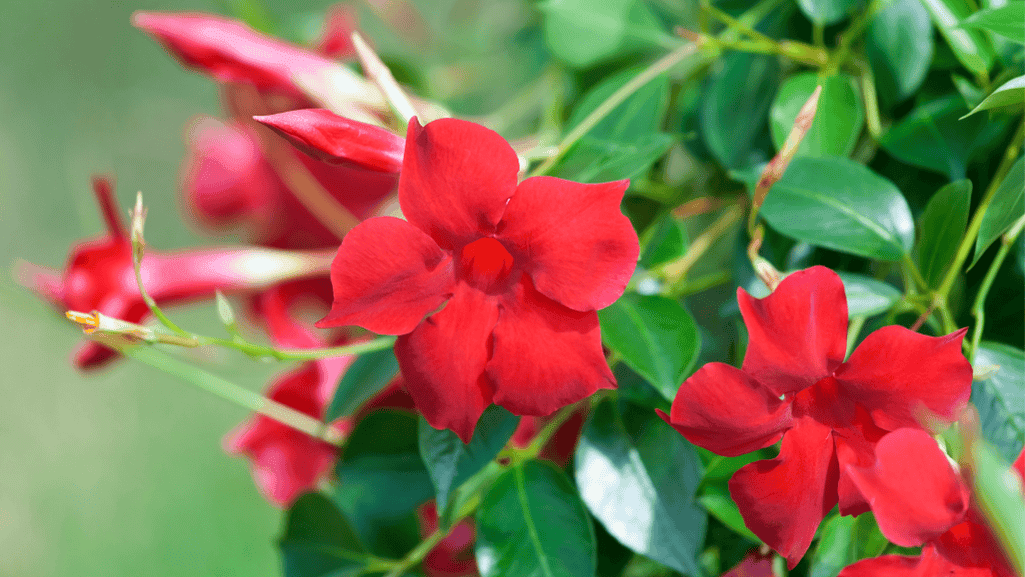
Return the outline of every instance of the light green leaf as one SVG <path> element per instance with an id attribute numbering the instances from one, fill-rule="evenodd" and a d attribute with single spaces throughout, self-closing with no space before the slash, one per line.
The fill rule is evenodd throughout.
<path id="1" fill-rule="evenodd" d="M 680 221 L 667 212 L 655 220 L 643 233 L 641 241 L 642 248 L 639 265 L 644 268 L 649 269 L 657 265 L 676 259 L 684 254 L 689 244 L 685 229 Z"/>
<path id="2" fill-rule="evenodd" d="M 671 40 L 644 4 L 636 0 L 610 0 L 606 2 L 593 2 L 589 0 L 548 0 L 538 5 L 544 16 L 543 27 L 546 42 L 554 54 L 569 65 L 580 68 L 589 66 L 614 56 L 619 52 L 644 47 L 657 46 Z"/>
<path id="3" fill-rule="evenodd" d="M 930 200 L 921 218 L 919 227 L 920 237 L 917 249 L 919 267 L 923 277 L 930 287 L 938 288 L 956 252 L 967 226 L 972 188 L 972 182 L 968 180 L 959 180 L 946 185 L 936 192 Z"/>
<path id="4" fill-rule="evenodd" d="M 999 87 L 990 94 L 984 99 L 969 113 L 961 117 L 962 119 L 972 115 L 980 111 L 1006 106 L 1019 105 L 1025 103 L 1025 75 L 1010 80 Z"/>
<path id="5" fill-rule="evenodd" d="M 971 15 L 960 24 L 961 28 L 981 29 L 1009 39 L 1021 44 L 1025 44 L 1025 2 L 1018 0 L 1012 0 L 1000 7 L 983 9 Z"/>
<path id="6" fill-rule="evenodd" d="M 882 554 L 889 542 L 878 529 L 873 514 L 870 512 L 854 517 L 835 515 L 824 522 L 819 532 L 819 539 L 809 573 L 809 577 L 836 577 L 841 570 L 859 560 L 878 556 Z"/>
<path id="7" fill-rule="evenodd" d="M 1012 460 L 1016 458 L 1025 443 L 1025 352 L 1009 345 L 989 342 L 983 342 L 975 354 L 974 365 L 977 369 L 999 366 L 998 371 L 985 381 L 973 383 L 971 400 L 978 410 L 983 436 L 996 447 L 1005 459 Z"/>
<path id="8" fill-rule="evenodd" d="M 969 16 L 971 10 L 966 0 L 920 0 L 929 12 L 933 22 L 940 31 L 957 58 L 967 69 L 978 75 L 985 75 L 988 71 L 995 56 L 993 48 L 983 34 L 975 30 L 967 30 L 959 28 L 959 24 Z"/>
<path id="9" fill-rule="evenodd" d="M 629 142 L 635 139 L 654 132 L 658 132 L 661 127 L 669 102 L 670 81 L 668 75 L 662 74 L 640 88 L 623 102 L 617 106 L 601 121 L 594 126 L 587 134 L 595 139 L 622 142 Z M 566 125 L 571 129 L 577 125 L 609 98 L 612 94 L 643 71 L 644 67 L 633 67 L 616 74 L 600 82 L 581 97 L 569 118 Z"/>
<path id="10" fill-rule="evenodd" d="M 576 143 L 551 172 L 552 175 L 580 182 L 589 183 L 606 182 L 624 179 L 632 179 L 647 172 L 653 164 L 667 152 L 674 142 L 674 138 L 668 134 L 658 133 L 650 133 L 638 137 L 631 142 L 623 141 L 597 140 L 590 137 L 584 137 Z"/>
<path id="11" fill-rule="evenodd" d="M 854 4 L 854 0 L 798 0 L 798 5 L 803 13 L 812 21 L 822 24 L 832 24 L 838 22 L 847 16 Z"/>
<path id="12" fill-rule="evenodd" d="M 983 216 L 976 242 L 972 267 L 976 263 L 990 245 L 994 242 L 1018 220 L 1025 214 L 1025 157 L 1020 157 L 1008 172 L 1004 180 L 995 192 L 990 204 Z"/>
<path id="13" fill-rule="evenodd" d="M 959 121 L 966 107 L 959 95 L 951 94 L 918 106 L 892 127 L 880 140 L 881 146 L 892 156 L 908 164 L 942 173 L 952 180 L 964 179 L 967 165 L 984 131 L 985 120 L 981 117 Z"/>
<path id="14" fill-rule="evenodd" d="M 848 156 L 854 148 L 864 123 L 864 116 L 862 102 L 851 77 L 836 74 L 825 79 L 816 114 L 811 126 L 796 154 L 807 156 Z M 799 112 L 818 84 L 818 75 L 809 72 L 792 76 L 780 87 L 770 113 L 772 134 L 777 150 L 781 148 L 792 128 Z"/>
<path id="15" fill-rule="evenodd" d="M 866 52 L 875 75 L 880 97 L 887 98 L 891 102 L 899 102 L 918 91 L 927 74 L 934 50 L 933 29 L 929 14 L 918 0 L 893 0 L 873 18 L 866 33 Z"/>

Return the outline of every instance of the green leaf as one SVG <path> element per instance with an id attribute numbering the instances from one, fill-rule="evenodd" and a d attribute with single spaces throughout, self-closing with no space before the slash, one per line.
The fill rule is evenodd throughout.
<path id="1" fill-rule="evenodd" d="M 969 70 L 978 75 L 986 75 L 995 55 L 992 47 L 986 38 L 979 32 L 975 30 L 965 30 L 958 27 L 960 23 L 968 17 L 971 11 L 966 0 L 920 0 L 929 12 L 933 22 L 944 37 L 957 59 Z"/>
<path id="2" fill-rule="evenodd" d="M 628 142 L 654 132 L 658 132 L 662 125 L 669 102 L 670 80 L 666 74 L 662 74 L 640 88 L 615 108 L 586 134 L 598 140 Z M 616 91 L 643 71 L 645 67 L 634 67 L 618 73 L 600 82 L 583 95 L 574 108 L 567 122 L 567 127 L 575 127 L 603 103 Z"/>
<path id="3" fill-rule="evenodd" d="M 372 551 L 381 555 L 400 556 L 419 539 L 413 510 L 433 497 L 434 489 L 420 456 L 417 441 L 418 420 L 412 413 L 393 411 L 374 411 L 361 420 L 351 435 L 336 470 L 339 483 L 333 498 L 353 521 L 357 530 Z"/>
<path id="4" fill-rule="evenodd" d="M 816 548 L 809 573 L 809 577 L 836 577 L 842 569 L 859 560 L 878 556 L 882 554 L 889 542 L 878 529 L 873 514 L 870 512 L 854 517 L 835 515 L 824 522 L 820 530 L 819 542 Z"/>
<path id="5" fill-rule="evenodd" d="M 652 165 L 668 151 L 675 140 L 671 135 L 660 133 L 653 133 L 640 136 L 631 142 L 601 140 L 585 137 L 578 141 L 560 161 L 551 174 L 564 178 L 587 183 L 606 182 L 625 179 L 632 179 L 648 171 Z"/>
<path id="6" fill-rule="evenodd" d="M 484 496 L 476 517 L 476 561 L 482 577 L 588 577 L 595 575 L 597 560 L 595 535 L 591 522 L 576 490 L 564 472 L 547 461 L 529 461 L 508 470 L 495 482 Z"/>
<path id="7" fill-rule="evenodd" d="M 974 444 L 971 454 L 974 491 L 974 497 L 984 515 L 987 524 L 991 529 L 1007 554 L 1012 567 L 1020 568 L 1025 566 L 1025 542 L 1022 538 L 1025 533 L 1025 501 L 1023 497 L 1022 480 L 1006 461 L 999 456 L 992 446 L 984 442 L 979 442 Z"/>
<path id="8" fill-rule="evenodd" d="M 866 33 L 866 51 L 875 76 L 880 96 L 899 102 L 918 91 L 926 77 L 934 50 L 934 38 L 929 14 L 918 0 L 893 0 L 873 18 Z"/>
<path id="9" fill-rule="evenodd" d="M 702 134 L 710 152 L 727 168 L 740 168 L 752 163 L 751 154 L 756 139 L 764 128 L 768 111 L 778 86 L 778 61 L 776 57 L 732 52 L 721 57 L 702 98 L 699 111 L 699 122 Z"/>
<path id="10" fill-rule="evenodd" d="M 283 557 L 284 573 L 285 577 L 348 577 L 358 575 L 368 558 L 366 551 L 346 518 L 327 497 L 318 493 L 309 493 L 300 497 L 287 512 L 285 532 L 279 542 Z"/>
<path id="11" fill-rule="evenodd" d="M 575 455 L 575 474 L 580 493 L 589 510 L 619 542 L 636 552 L 686 574 L 699 574 L 696 557 L 704 540 L 706 513 L 695 501 L 695 492 L 702 476 L 702 466 L 694 447 L 662 420 L 647 410 L 634 426 L 626 427 L 612 402 L 604 402 L 596 408 L 585 427 Z"/>
<path id="12" fill-rule="evenodd" d="M 554 54 L 569 65 L 580 68 L 589 66 L 611 57 L 622 51 L 663 44 L 670 39 L 644 4 L 635 0 L 611 0 L 604 2 L 593 2 L 589 0 L 549 0 L 537 5 L 544 15 L 543 28 L 546 42 Z"/>
<path id="13" fill-rule="evenodd" d="M 479 471 L 493 459 L 504 446 L 516 429 L 520 419 L 505 409 L 492 404 L 483 413 L 476 426 L 470 443 L 464 444 L 455 433 L 447 429 L 437 430 L 432 427 L 421 417 L 419 421 L 419 451 L 436 490 L 437 511 L 442 512 L 447 508 L 451 491 Z"/>
<path id="14" fill-rule="evenodd" d="M 760 544 L 761 540 L 746 526 L 738 507 L 725 488 L 717 485 L 712 485 L 707 487 L 698 500 L 702 507 L 710 514 L 734 532 L 755 544 Z"/>
<path id="15" fill-rule="evenodd" d="M 814 156 L 848 156 L 854 148 L 864 123 L 863 105 L 851 77 L 836 74 L 825 79 L 816 114 L 811 126 L 797 151 L 797 155 Z M 801 108 L 812 94 L 819 82 L 818 75 L 809 72 L 792 76 L 781 86 L 771 109 L 771 126 L 773 139 L 778 151 L 782 147 Z"/>
<path id="16" fill-rule="evenodd" d="M 880 140 L 881 146 L 892 156 L 908 164 L 946 174 L 951 181 L 964 178 L 968 162 L 983 128 L 984 120 L 980 117 L 958 122 L 966 107 L 959 95 L 951 94 L 917 107 L 889 130 Z"/>
<path id="17" fill-rule="evenodd" d="M 992 366 L 999 366 L 999 370 L 985 381 L 974 383 L 971 400 L 978 410 L 983 436 L 992 443 L 1007 460 L 1015 459 L 1025 443 L 1025 352 L 1009 345 L 989 342 L 983 342 L 975 353 L 974 366 L 979 369 Z"/>
<path id="18" fill-rule="evenodd" d="M 1025 44 L 1025 2 L 1018 0 L 1013 0 L 1000 7 L 983 9 L 971 15 L 960 24 L 961 28 L 981 29 L 1004 37 L 1021 44 Z"/>
<path id="19" fill-rule="evenodd" d="M 693 318 L 679 302 L 660 296 L 624 295 L 616 303 L 598 312 L 604 343 L 621 356 L 626 364 L 650 382 L 670 402 L 675 396 L 679 386 L 696 362 L 700 346 L 700 336 Z"/>
<path id="20" fill-rule="evenodd" d="M 968 180 L 960 180 L 945 185 L 931 198 L 920 220 L 920 239 L 917 247 L 919 268 L 928 286 L 938 288 L 956 252 L 967 226 L 972 188 L 972 183 Z"/>
<path id="21" fill-rule="evenodd" d="M 890 261 L 898 260 L 911 249 L 914 237 L 913 219 L 906 201 L 894 184 L 862 165 L 848 159 L 836 157 L 821 158 L 799 157 L 793 160 L 785 174 L 771 190 L 761 210 L 761 215 L 781 234 L 819 246 L 850 254 Z"/>
<path id="22" fill-rule="evenodd" d="M 961 117 L 962 119 L 981 111 L 1005 106 L 1020 105 L 1025 101 L 1025 75 L 1010 80 L 999 87 L 990 94 L 984 99 L 969 113 Z"/>
<path id="23" fill-rule="evenodd" d="M 345 372 L 336 391 L 331 403 L 325 413 L 325 421 L 330 422 L 339 418 L 352 415 L 368 400 L 372 398 L 394 379 L 399 370 L 399 368 L 392 348 L 364 354 L 355 359 Z"/>
<path id="24" fill-rule="evenodd" d="M 667 212 L 656 219 L 643 233 L 641 241 L 642 249 L 639 263 L 640 267 L 648 269 L 660 264 L 676 259 L 684 254 L 689 244 L 685 228 L 681 222 Z"/>
<path id="25" fill-rule="evenodd" d="M 814 22 L 822 24 L 832 24 L 838 22 L 846 17 L 854 4 L 854 0 L 798 0 L 798 5 L 803 13 Z"/>
<path id="26" fill-rule="evenodd" d="M 1025 157 L 1019 157 L 995 192 L 990 204 L 983 216 L 976 242 L 972 267 L 976 263 L 988 247 L 1013 225 L 1025 212 Z"/>

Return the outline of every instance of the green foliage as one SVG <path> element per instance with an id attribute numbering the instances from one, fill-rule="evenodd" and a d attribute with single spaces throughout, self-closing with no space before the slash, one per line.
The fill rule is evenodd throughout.
<path id="1" fill-rule="evenodd" d="M 844 19 L 855 5 L 855 0 L 798 0 L 797 3 L 803 13 L 812 21 L 819 24 L 832 24 Z"/>
<path id="2" fill-rule="evenodd" d="M 394 379 L 400 368 L 391 348 L 361 355 L 353 361 L 342 377 L 331 403 L 325 412 L 325 421 L 330 422 L 342 417 L 354 414 L 364 403 L 372 398 Z"/>
<path id="3" fill-rule="evenodd" d="M 1012 40 L 1020 44 L 1025 44 L 1025 1 L 1015 0 L 997 7 L 983 9 L 973 14 L 961 22 L 961 28 L 984 30 Z"/>
<path id="4" fill-rule="evenodd" d="M 971 10 L 967 0 L 922 0 L 923 5 L 928 9 L 934 23 L 959 61 L 969 70 L 978 75 L 983 75 L 987 73 L 994 59 L 994 52 L 992 46 L 984 36 L 976 30 L 958 28 L 959 24 L 969 16 Z"/>
<path id="5" fill-rule="evenodd" d="M 975 246 L 975 254 L 972 264 L 976 263 L 988 247 L 994 242 L 1018 220 L 1025 214 L 1025 157 L 1021 157 L 1014 164 L 993 195 L 992 201 L 983 216 Z"/>
<path id="6" fill-rule="evenodd" d="M 865 513 L 856 517 L 842 516 L 835 514 L 822 523 L 819 533 L 819 539 L 812 565 L 808 573 L 809 577 L 836 577 L 843 568 L 861 559 L 879 556 L 883 553 L 889 543 L 879 530 L 871 513 Z"/>
<path id="7" fill-rule="evenodd" d="M 555 55 L 568 64 L 575 67 L 586 67 L 611 57 L 623 50 L 654 46 L 664 43 L 668 38 L 643 2 L 636 0 L 613 0 L 606 2 L 595 3 L 588 0 L 547 0 L 538 6 L 544 15 L 545 38 L 549 47 Z"/>
<path id="8" fill-rule="evenodd" d="M 916 92 L 925 80 L 934 51 L 933 29 L 929 14 L 919 0 L 893 0 L 873 18 L 866 33 L 866 52 L 875 75 L 881 99 L 889 103 L 899 102 Z"/>
<path id="9" fill-rule="evenodd" d="M 943 173 L 951 180 L 957 180 L 965 177 L 971 154 L 977 147 L 985 122 L 981 117 L 972 117 L 967 120 L 959 120 L 964 116 L 965 105 L 959 96 L 951 94 L 919 106 L 892 127 L 880 141 L 882 147 L 896 158 L 911 165 Z"/>
<path id="10" fill-rule="evenodd" d="M 1003 107 L 1014 106 L 1021 105 L 1025 100 L 1025 76 L 1019 76 L 1008 81 L 997 88 L 977 105 L 971 112 L 962 118 L 972 115 L 980 111 Z"/>
<path id="11" fill-rule="evenodd" d="M 987 380 L 973 384 L 971 400 L 978 410 L 983 435 L 1000 453 L 1007 460 L 1014 460 L 1025 445 L 1025 353 L 1021 349 L 1000 343 L 982 342 L 974 357 L 974 366 L 978 369 L 997 369 Z"/>
<path id="12" fill-rule="evenodd" d="M 287 512 L 285 532 L 279 543 L 283 559 L 285 577 L 354 577 L 360 574 L 368 559 L 368 555 L 346 516 L 326 497 L 318 493 L 310 493 L 300 497 Z"/>
<path id="13" fill-rule="evenodd" d="M 739 53 L 728 53 L 723 56 L 711 76 L 700 103 L 699 121 L 704 140 L 710 152 L 727 168 L 741 168 L 752 164 L 751 155 L 757 138 L 764 129 L 766 118 L 779 84 L 779 69 L 777 59 L 772 57 Z"/>
<path id="14" fill-rule="evenodd" d="M 956 252 L 967 225 L 972 188 L 971 181 L 961 180 L 949 184 L 940 189 L 929 202 L 921 218 L 919 227 L 920 237 L 917 248 L 919 267 L 923 277 L 929 286 L 937 288 Z"/>
<path id="15" fill-rule="evenodd" d="M 797 151 L 798 155 L 822 157 L 827 156 L 848 156 L 852 152 L 864 123 L 863 105 L 852 78 L 844 75 L 835 75 L 824 79 L 815 119 Z M 820 82 L 818 76 L 812 72 L 791 76 L 780 88 L 770 114 L 773 140 L 777 149 L 781 149 L 801 108 Z"/>
<path id="16" fill-rule="evenodd" d="M 641 236 L 641 244 L 642 248 L 639 265 L 644 268 L 650 268 L 675 259 L 684 254 L 689 243 L 686 231 L 678 220 L 670 214 L 666 213 L 654 221 L 644 232 Z"/>

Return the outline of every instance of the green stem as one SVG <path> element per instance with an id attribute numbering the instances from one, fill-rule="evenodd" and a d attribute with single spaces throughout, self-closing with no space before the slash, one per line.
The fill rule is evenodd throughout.
<path id="1" fill-rule="evenodd" d="M 912 286 L 905 286 L 906 292 L 910 292 L 913 288 L 924 292 L 930 290 L 918 267 L 909 254 L 904 253 L 901 260 L 902 270 L 910 277 L 911 283 L 905 282 L 906 285 L 911 284 Z"/>
<path id="2" fill-rule="evenodd" d="M 120 353 L 183 380 L 219 397 L 256 413 L 266 416 L 320 440 L 339 446 L 343 443 L 328 425 L 306 414 L 273 400 L 248 390 L 236 384 L 172 357 L 150 346 L 140 345 L 120 348 Z"/>
<path id="3" fill-rule="evenodd" d="M 141 243 L 132 242 L 133 254 L 133 264 L 135 277 L 138 288 L 143 299 L 150 312 L 166 327 L 178 335 L 185 338 L 194 337 L 181 328 L 168 318 L 158 306 L 153 298 L 149 295 L 144 286 L 141 274 L 141 263 L 143 256 L 143 251 Z"/>
<path id="4" fill-rule="evenodd" d="M 774 45 L 778 44 L 775 40 L 756 30 L 752 27 L 717 8 L 709 2 L 703 2 L 701 6 L 702 11 L 707 13 L 715 18 L 731 29 L 743 34 L 764 44 Z"/>
<path id="5" fill-rule="evenodd" d="M 617 90 L 570 131 L 559 144 L 557 153 L 547 159 L 531 172 L 531 176 L 546 174 L 569 149 L 574 144 L 631 95 L 658 76 L 698 50 L 698 44 L 688 43 L 674 50 L 648 67 Z"/>
<path id="6" fill-rule="evenodd" d="M 869 65 L 865 64 L 862 68 L 861 81 L 862 93 L 865 109 L 866 125 L 869 133 L 874 140 L 878 141 L 882 135 L 883 131 L 881 121 L 874 75 Z"/>
<path id="7" fill-rule="evenodd" d="M 974 244 L 986 212 L 997 190 L 1016 160 L 1022 145 L 1022 141 L 1025 136 L 1025 119 L 1023 119 L 1006 150 L 1004 157 L 980 204 L 976 210 L 952 262 L 935 295 L 934 299 L 938 306 L 945 307 L 946 300 L 960 271 Z"/>
<path id="8" fill-rule="evenodd" d="M 980 344 L 985 320 L 984 307 L 985 301 L 999 270 L 1015 241 L 1025 225 L 1025 217 L 1021 217 L 1014 225 L 1001 239 L 1001 245 L 994 259 L 991 263 L 977 294 L 973 307 L 973 314 L 976 320 L 971 341 L 971 347 L 969 351 L 968 360 L 972 363 Z"/>
<path id="9" fill-rule="evenodd" d="M 444 539 L 462 519 L 473 514 L 480 503 L 480 499 L 469 499 L 459 511 L 456 518 L 446 530 L 440 526 L 399 561 L 395 563 L 385 577 L 401 577 L 411 568 L 421 562 L 425 556 Z"/>
<path id="10" fill-rule="evenodd" d="M 825 68 L 825 73 L 829 75 L 841 68 L 850 56 L 850 49 L 853 42 L 860 37 L 875 15 L 887 5 L 890 0 L 872 0 L 866 9 L 857 14 L 852 20 L 850 24 L 841 34 L 837 47 Z"/>
<path id="11" fill-rule="evenodd" d="M 857 338 L 863 327 L 867 317 L 864 315 L 857 315 L 851 319 L 848 329 L 847 338 L 847 346 L 844 359 L 847 359 L 855 347 Z"/>
<path id="12" fill-rule="evenodd" d="M 203 344 L 214 344 L 236 349 L 246 354 L 257 357 L 269 357 L 280 361 L 295 360 L 312 360 L 342 356 L 363 354 L 389 348 L 394 344 L 396 337 L 392 336 L 382 336 L 366 342 L 333 347 L 306 349 L 279 349 L 249 342 L 242 339 L 226 339 L 193 335 Z"/>

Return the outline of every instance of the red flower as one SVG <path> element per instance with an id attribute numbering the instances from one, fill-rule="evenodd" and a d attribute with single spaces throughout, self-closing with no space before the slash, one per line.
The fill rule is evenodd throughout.
<path id="1" fill-rule="evenodd" d="M 720 577 L 780 577 L 773 571 L 773 554 L 763 554 L 757 550 L 752 550 L 735 566 Z"/>
<path id="2" fill-rule="evenodd" d="M 618 207 L 628 181 L 599 184 L 582 184 L 549 177 L 530 178 L 517 185 L 518 158 L 509 145 L 496 133 L 470 122 L 451 119 L 435 121 L 422 128 L 416 120 L 410 121 L 399 184 L 399 202 L 407 221 L 385 216 L 363 222 L 346 236 L 332 266 L 333 308 L 317 326 L 358 325 L 377 333 L 401 335 L 394 346 L 408 388 L 418 408 L 434 428 L 450 428 L 467 443 L 484 408 L 493 402 L 521 415 L 545 415 L 615 383 L 601 349 L 597 310 L 620 297 L 635 267 L 639 247 L 636 233 Z"/>
<path id="3" fill-rule="evenodd" d="M 869 510 L 869 502 L 853 482 L 847 466 L 869 466 L 875 462 L 875 445 L 886 433 L 902 428 L 921 428 L 918 418 L 927 412 L 952 422 L 968 402 L 973 370 L 960 352 L 964 330 L 942 337 L 928 337 L 897 326 L 887 326 L 870 334 L 844 363 L 848 315 L 843 285 L 837 274 L 821 266 L 790 274 L 768 298 L 756 299 L 738 288 L 738 302 L 751 338 L 741 370 L 718 362 L 707 364 L 682 384 L 669 415 L 658 413 L 690 441 L 722 455 L 735 456 L 771 445 L 783 438 L 778 458 L 748 464 L 732 477 L 729 488 L 749 528 L 795 566 L 806 551 L 821 520 L 838 502 L 843 515 L 856 515 Z M 919 470 L 925 480 L 946 474 L 941 468 Z"/>
<path id="4" fill-rule="evenodd" d="M 860 561 L 844 569 L 838 577 L 932 577 L 937 575 L 965 577 L 1015 577 L 1016 573 L 973 502 L 962 521 L 924 545 L 920 556 L 889 555 Z M 947 459 L 928 435 L 919 431 L 910 431 L 900 436 L 896 433 L 886 436 L 879 444 L 878 459 L 872 468 L 856 470 L 859 487 L 869 495 L 891 500 L 885 507 L 898 507 L 909 524 L 927 523 L 937 510 L 942 510 L 945 498 L 955 491 L 967 492 L 955 474 L 954 480 L 945 482 L 941 491 L 935 491 L 935 485 L 923 484 L 913 463 L 919 459 Z M 880 486 L 879 479 L 892 474 L 893 469 L 906 471 L 902 476 L 905 482 L 893 487 Z M 880 519 L 880 529 L 887 538 L 899 544 L 904 535 Z M 1025 449 L 1011 468 L 1025 481 Z"/>
<path id="5" fill-rule="evenodd" d="M 473 546 L 475 539 L 475 528 L 471 519 L 464 519 L 455 525 L 447 536 L 426 555 L 423 561 L 423 568 L 427 577 L 465 577 L 479 575 L 475 560 Z M 438 529 L 436 502 L 432 499 L 417 509 L 417 515 L 420 526 L 421 537 L 425 538 Z"/>
<path id="6" fill-rule="evenodd" d="M 122 223 L 110 183 L 104 179 L 94 179 L 93 187 L 108 229 L 103 237 L 75 246 L 71 251 L 65 270 L 61 272 L 29 265 L 22 270 L 23 282 L 61 311 L 73 310 L 85 312 L 98 311 L 108 316 L 136 323 L 149 317 L 149 310 L 139 292 L 134 272 L 131 242 Z M 298 277 L 319 274 L 326 268 L 323 256 L 248 248 L 230 248 L 167 253 L 148 250 L 140 266 L 144 285 L 157 304 L 162 306 L 212 298 L 216 289 L 227 292 L 260 290 L 280 281 Z M 88 341 L 75 354 L 74 363 L 82 369 L 98 368 L 116 356 L 116 352 L 94 341 Z"/>

